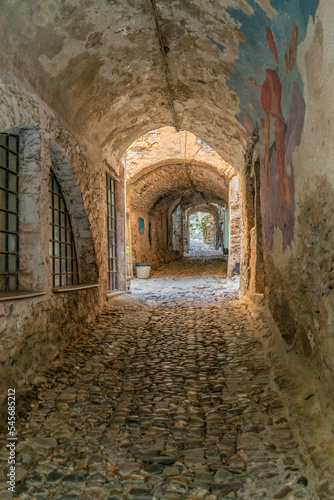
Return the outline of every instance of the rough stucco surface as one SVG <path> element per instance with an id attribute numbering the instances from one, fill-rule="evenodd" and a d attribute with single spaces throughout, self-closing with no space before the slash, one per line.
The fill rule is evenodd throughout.
<path id="1" fill-rule="evenodd" d="M 307 355 L 312 362 L 324 384 L 332 384 L 334 371 L 333 312 L 334 307 L 333 282 L 334 271 L 333 260 L 334 236 L 333 230 L 334 196 L 333 144 L 334 140 L 332 121 L 333 117 L 327 111 L 334 108 L 334 98 L 332 83 L 332 67 L 334 40 L 332 27 L 334 20 L 334 8 L 331 2 L 324 0 L 319 7 L 315 24 L 310 21 L 307 36 L 299 49 L 297 62 L 305 82 L 304 96 L 306 107 L 305 123 L 300 145 L 295 151 L 292 159 L 295 171 L 295 198 L 296 208 L 292 243 L 284 251 L 282 234 L 278 227 L 275 231 L 272 252 L 266 252 L 266 284 L 270 307 L 286 341 L 293 346 L 298 353 Z"/>

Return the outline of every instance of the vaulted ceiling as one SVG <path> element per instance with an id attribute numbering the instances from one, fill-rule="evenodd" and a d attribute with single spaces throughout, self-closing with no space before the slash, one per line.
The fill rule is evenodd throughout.
<path id="1" fill-rule="evenodd" d="M 16 82 L 40 96 L 65 122 L 83 143 L 93 142 L 102 147 L 109 145 L 114 152 L 115 158 L 123 153 L 126 147 L 145 131 L 165 125 L 188 130 L 201 137 L 235 168 L 241 165 L 248 132 L 242 119 L 243 114 L 250 129 L 256 126 L 262 112 L 259 87 L 264 81 L 269 58 L 275 63 L 276 56 L 268 30 L 275 36 L 281 64 L 281 51 L 287 50 L 294 23 L 299 25 L 299 42 L 305 35 L 309 15 L 314 16 L 319 0 L 124 0 L 2 0 L 0 16 L 0 75 L 5 81 Z"/>
<path id="2" fill-rule="evenodd" d="M 163 201 L 164 205 L 168 206 L 175 200 L 179 198 L 183 205 L 189 202 L 194 203 L 193 199 L 197 198 L 196 204 L 201 203 L 216 203 L 223 204 L 228 202 L 229 177 L 219 172 L 215 168 L 208 164 L 192 163 L 183 163 L 177 164 L 163 165 L 159 168 L 140 177 L 134 183 L 128 184 L 127 193 L 127 197 L 130 207 L 136 210 L 153 210 Z"/>

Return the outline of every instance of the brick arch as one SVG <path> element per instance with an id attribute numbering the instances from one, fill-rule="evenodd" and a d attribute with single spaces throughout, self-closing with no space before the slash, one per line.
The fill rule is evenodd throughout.
<path id="1" fill-rule="evenodd" d="M 218 207 L 212 204 L 205 204 L 207 205 L 202 204 L 204 205 L 197 205 L 188 208 L 188 212 L 187 212 L 189 217 L 195 213 L 198 212 L 203 212 L 208 213 L 215 217 L 219 216 L 218 215 Z"/>
<path id="2" fill-rule="evenodd" d="M 146 170 L 141 176 L 137 176 L 135 181 L 128 183 L 127 192 L 128 206 L 134 208 L 142 207 L 151 211 L 164 201 L 169 205 L 180 196 L 182 200 L 190 198 L 197 194 L 200 201 L 207 200 L 213 201 L 215 198 L 218 202 L 228 199 L 229 176 L 223 174 L 209 164 L 185 162 L 181 163 L 175 163 L 171 162 L 152 166 L 151 170 Z"/>

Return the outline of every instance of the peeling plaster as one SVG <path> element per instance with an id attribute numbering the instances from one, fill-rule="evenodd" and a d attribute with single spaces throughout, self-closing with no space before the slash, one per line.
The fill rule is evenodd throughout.
<path id="1" fill-rule="evenodd" d="M 50 59 L 44 54 L 39 56 L 39 60 L 45 71 L 51 75 L 49 76 L 55 77 L 59 75 L 63 71 L 64 71 L 69 64 L 72 59 L 85 51 L 85 47 L 83 43 L 75 39 L 65 39 L 63 48 L 57 55 Z"/>

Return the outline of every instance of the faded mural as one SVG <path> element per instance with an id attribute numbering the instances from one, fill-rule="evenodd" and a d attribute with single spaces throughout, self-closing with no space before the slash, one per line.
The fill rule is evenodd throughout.
<path id="1" fill-rule="evenodd" d="M 273 10 L 270 18 L 255 0 L 247 0 L 255 11 L 251 16 L 237 9 L 228 9 L 229 13 L 241 24 L 244 42 L 239 44 L 239 58 L 234 71 L 227 83 L 232 90 L 238 89 L 240 104 L 239 121 L 245 125 L 250 133 L 255 129 L 262 129 L 264 149 L 261 176 L 261 191 L 263 226 L 263 244 L 265 249 L 272 250 L 274 229 L 277 226 L 283 233 L 283 249 L 292 243 L 295 206 L 294 201 L 294 171 L 292 156 L 296 147 L 300 144 L 305 115 L 305 105 L 303 95 L 303 83 L 296 64 L 296 56 L 299 43 L 305 38 L 307 27 L 310 17 L 314 20 L 319 0 L 271 0 Z M 248 83 L 242 90 L 237 83 L 243 80 Z"/>

